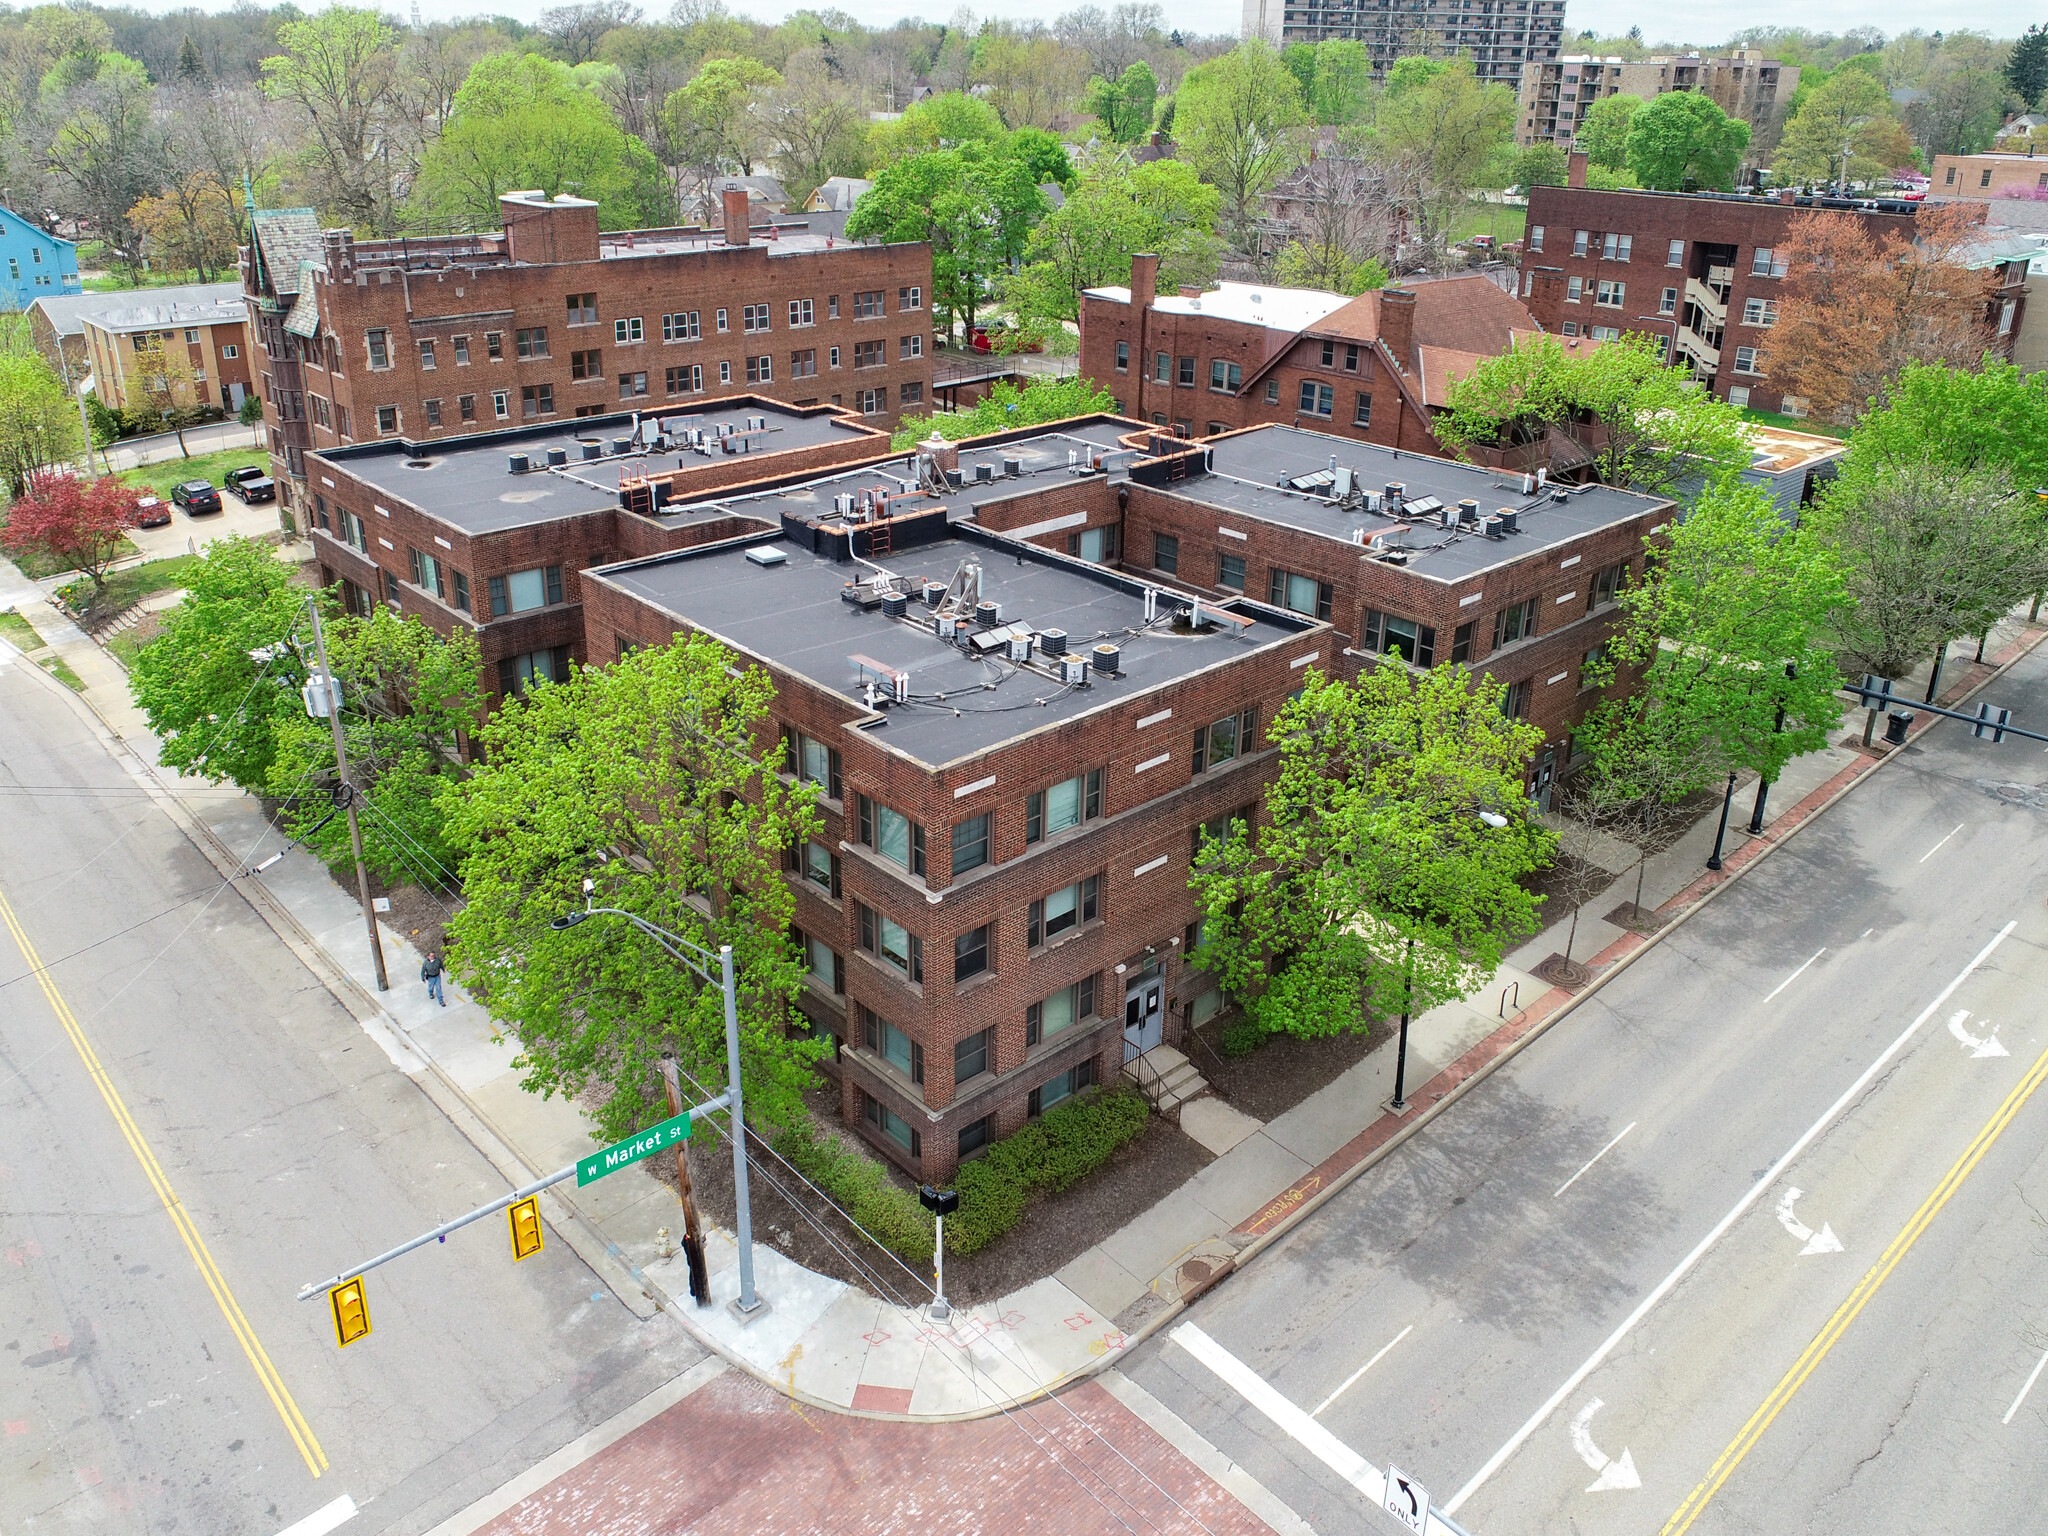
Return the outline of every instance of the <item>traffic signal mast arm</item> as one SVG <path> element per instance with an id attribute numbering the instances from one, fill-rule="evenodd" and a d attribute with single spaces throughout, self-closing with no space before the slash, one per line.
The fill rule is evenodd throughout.
<path id="1" fill-rule="evenodd" d="M 2048 742 L 2048 735 L 2032 732 L 2009 723 L 2012 712 L 1986 704 L 1978 705 L 1976 713 L 1970 714 L 1929 703 L 1916 703 L 1911 706 L 1912 713 L 1924 712 L 1969 723 L 1975 728 L 1973 734 L 1979 737 L 1989 735 L 1995 742 L 2012 735 L 2035 741 Z M 1856 696 L 1860 708 L 1876 711 L 1901 701 L 1894 697 L 1890 681 L 1867 674 L 1862 685 L 1848 687 L 1846 691 Z"/>

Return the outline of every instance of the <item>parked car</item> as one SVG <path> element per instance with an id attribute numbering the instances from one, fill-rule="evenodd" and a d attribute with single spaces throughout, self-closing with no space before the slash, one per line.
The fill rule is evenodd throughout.
<path id="1" fill-rule="evenodd" d="M 201 478 L 177 484 L 172 491 L 172 501 L 185 509 L 189 516 L 217 513 L 224 509 L 219 492 L 210 481 Z"/>
<path id="2" fill-rule="evenodd" d="M 275 501 L 276 497 L 276 487 L 273 480 L 259 471 L 252 474 L 238 471 L 228 477 L 225 489 L 233 493 L 246 504 Z"/>
<path id="3" fill-rule="evenodd" d="M 229 471 L 224 477 L 222 484 L 223 489 L 233 490 L 239 482 L 263 478 L 267 478 L 267 470 L 259 466 L 244 466 Z"/>
<path id="4" fill-rule="evenodd" d="M 154 528 L 170 525 L 173 516 L 171 505 L 154 496 L 139 497 L 137 504 L 139 512 L 138 525 L 143 528 Z"/>

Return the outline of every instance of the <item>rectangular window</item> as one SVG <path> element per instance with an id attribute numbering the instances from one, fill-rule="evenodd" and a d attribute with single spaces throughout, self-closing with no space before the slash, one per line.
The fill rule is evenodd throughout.
<path id="1" fill-rule="evenodd" d="M 1776 249 L 1759 247 L 1754 250 L 1751 272 L 1751 276 L 1783 278 L 1787 271 L 1787 259 Z"/>
<path id="2" fill-rule="evenodd" d="M 1544 247 L 1545 226 L 1533 225 L 1529 227 L 1527 238 L 1527 249 L 1535 253 L 1541 253 Z"/>
<path id="3" fill-rule="evenodd" d="M 1371 422 L 1372 396 L 1367 392 L 1358 392 L 1356 395 L 1353 425 L 1362 428 L 1368 428 Z"/>
<path id="4" fill-rule="evenodd" d="M 899 288 L 899 311 L 918 311 L 922 309 L 922 289 L 918 286 Z"/>
<path id="5" fill-rule="evenodd" d="M 632 317 L 614 320 L 615 342 L 621 344 L 638 343 L 644 339 L 643 317 Z"/>
<path id="6" fill-rule="evenodd" d="M 466 613 L 471 611 L 469 583 L 466 573 L 459 571 L 451 571 L 453 586 L 453 606 Z"/>
<path id="7" fill-rule="evenodd" d="M 1320 343 L 1320 365 L 1326 368 L 1334 367 L 1336 362 L 1336 341 L 1326 339 Z"/>
<path id="8" fill-rule="evenodd" d="M 648 375 L 644 370 L 618 376 L 619 398 L 624 400 L 648 395 Z"/>
<path id="9" fill-rule="evenodd" d="M 835 995 L 842 994 L 844 990 L 843 967 L 840 955 L 826 942 L 816 936 L 804 935 L 799 939 L 806 973 Z"/>
<path id="10" fill-rule="evenodd" d="M 1754 375 L 1761 375 L 1762 371 L 1759 364 L 1759 349 L 1753 346 L 1739 346 L 1736 350 L 1734 369 L 1737 374 Z"/>
<path id="11" fill-rule="evenodd" d="M 814 325 L 814 301 L 810 299 L 788 301 L 788 323 L 792 328 Z"/>
<path id="12" fill-rule="evenodd" d="M 921 939 L 887 917 L 858 903 L 861 945 L 864 950 L 903 973 L 911 982 L 922 983 L 922 950 Z"/>
<path id="13" fill-rule="evenodd" d="M 468 366 L 470 362 L 469 344 L 470 338 L 467 334 L 453 337 L 452 342 L 455 359 L 457 366 Z"/>
<path id="14" fill-rule="evenodd" d="M 979 1031 L 956 1042 L 954 1046 L 954 1080 L 956 1084 L 969 1080 L 990 1070 L 993 1056 L 994 1032 L 992 1027 Z"/>
<path id="15" fill-rule="evenodd" d="M 859 841 L 915 876 L 925 874 L 925 845 L 923 828 L 898 812 L 864 795 L 857 795 Z"/>
<path id="16" fill-rule="evenodd" d="M 1177 536 L 1155 533 L 1153 567 L 1165 574 L 1178 574 L 1179 542 Z"/>
<path id="17" fill-rule="evenodd" d="M 899 388 L 899 404 L 906 406 L 924 403 L 924 386 L 922 380 L 902 384 Z"/>
<path id="18" fill-rule="evenodd" d="M 865 1102 L 864 1114 L 866 1119 L 908 1151 L 912 1158 L 921 1158 L 921 1137 L 918 1131 L 876 1099 L 864 1096 Z"/>
<path id="19" fill-rule="evenodd" d="M 922 1083 L 924 1075 L 921 1045 L 864 1006 L 861 1010 L 866 1046 L 916 1084 Z"/>
<path id="20" fill-rule="evenodd" d="M 603 370 L 600 350 L 596 349 L 573 351 L 570 356 L 572 380 L 596 379 L 602 376 Z"/>
<path id="21" fill-rule="evenodd" d="M 797 871 L 804 880 L 817 886 L 828 895 L 836 897 L 840 894 L 839 859 L 825 845 L 815 842 L 805 842 L 795 853 Z"/>
<path id="22" fill-rule="evenodd" d="M 1561 334 L 1568 337 L 1579 335 L 1579 330 L 1577 323 L 1573 321 L 1564 321 L 1561 326 Z"/>
<path id="23" fill-rule="evenodd" d="M 1576 303 L 1582 301 L 1584 290 L 1584 279 L 1578 276 L 1572 276 L 1567 279 L 1567 290 L 1565 302 Z"/>
<path id="24" fill-rule="evenodd" d="M 551 384 L 522 387 L 522 417 L 529 419 L 553 414 L 555 409 Z"/>
<path id="25" fill-rule="evenodd" d="M 1093 1016 L 1096 1010 L 1095 997 L 1098 977 L 1092 975 L 1048 996 L 1039 1003 L 1028 1005 L 1026 1012 L 1026 1046 L 1033 1047 L 1074 1025 Z"/>
<path id="26" fill-rule="evenodd" d="M 1178 357 L 1176 383 L 1178 387 L 1194 388 L 1196 380 L 1197 359 L 1191 356 Z"/>
<path id="27" fill-rule="evenodd" d="M 748 304 L 743 306 L 742 321 L 744 333 L 764 332 L 770 330 L 769 306 L 765 304 Z"/>
<path id="28" fill-rule="evenodd" d="M 1157 352 L 1154 358 L 1154 381 L 1165 385 L 1171 381 L 1171 356 L 1165 352 Z"/>
<path id="29" fill-rule="evenodd" d="M 812 738 L 793 732 L 785 734 L 785 770 L 793 777 L 819 786 L 830 799 L 842 799 L 841 761 L 839 752 Z"/>
<path id="30" fill-rule="evenodd" d="M 854 347 L 853 365 L 855 369 L 875 368 L 885 366 L 886 362 L 886 342 L 882 340 L 857 342 Z"/>
<path id="31" fill-rule="evenodd" d="M 220 349 L 220 354 L 223 359 L 230 360 L 238 359 L 239 353 L 238 344 L 225 344 Z"/>
<path id="32" fill-rule="evenodd" d="M 495 419 L 504 420 L 509 417 L 509 392 L 504 390 L 492 391 L 492 397 Z"/>
<path id="33" fill-rule="evenodd" d="M 1536 601 L 1532 598 L 1511 604 L 1496 612 L 1492 646 L 1498 648 L 1533 636 L 1536 631 Z"/>
<path id="34" fill-rule="evenodd" d="M 386 405 L 377 407 L 378 430 L 381 434 L 396 433 L 399 429 L 399 415 L 397 406 Z"/>
<path id="35" fill-rule="evenodd" d="M 766 354 L 756 357 L 750 357 L 746 359 L 747 382 L 752 383 L 773 383 L 772 358 Z"/>
<path id="36" fill-rule="evenodd" d="M 1511 720 L 1522 720 L 1527 718 L 1533 687 L 1533 680 L 1525 679 L 1507 686 L 1501 701 L 1502 712 Z"/>
<path id="37" fill-rule="evenodd" d="M 1305 380 L 1300 384 L 1299 413 L 1329 418 L 1334 413 L 1334 387 L 1328 384 L 1320 384 L 1313 381 Z"/>
<path id="38" fill-rule="evenodd" d="M 667 368 L 665 372 L 665 392 L 670 395 L 701 392 L 703 387 L 703 371 L 701 365 L 680 365 Z"/>
<path id="39" fill-rule="evenodd" d="M 1128 341 L 1118 341 L 1115 346 L 1115 359 L 1114 366 L 1117 371 L 1128 371 L 1130 350 Z"/>
<path id="40" fill-rule="evenodd" d="M 1663 315 L 1673 315 L 1676 311 L 1678 289 L 1670 287 L 1666 287 L 1661 290 L 1659 308 L 1659 313 Z"/>
<path id="41" fill-rule="evenodd" d="M 1769 327 L 1775 324 L 1779 302 L 1774 299 L 1749 298 L 1745 302 L 1743 321 L 1745 325 L 1755 327 Z"/>
<path id="42" fill-rule="evenodd" d="M 578 325 L 595 324 L 597 320 L 597 301 L 595 292 L 567 295 L 565 300 L 566 320 L 567 325 Z"/>
<path id="43" fill-rule="evenodd" d="M 1362 628 L 1361 648 L 1371 653 L 1396 655 L 1412 665 L 1426 669 L 1434 664 L 1435 628 L 1391 614 L 1367 610 Z"/>
<path id="44" fill-rule="evenodd" d="M 1576 230 L 1574 236 L 1572 255 L 1582 258 L 1588 254 L 1590 234 L 1587 230 Z"/>
<path id="45" fill-rule="evenodd" d="M 955 952 L 954 979 L 956 984 L 990 970 L 990 927 L 985 924 L 955 937 Z"/>
<path id="46" fill-rule="evenodd" d="M 373 369 L 384 369 L 390 367 L 388 347 L 388 332 L 381 328 L 366 331 L 366 337 L 369 365 Z"/>
<path id="47" fill-rule="evenodd" d="M 1097 769 L 1053 785 L 1046 790 L 1028 795 L 1026 803 L 1026 843 L 1030 844 L 1074 828 L 1102 815 L 1103 770 Z"/>
<path id="48" fill-rule="evenodd" d="M 352 438 L 351 416 L 348 407 L 336 404 L 335 408 L 337 434 L 344 439 Z"/>
<path id="49" fill-rule="evenodd" d="M 1463 664 L 1471 661 L 1474 625 L 1470 622 L 1456 626 L 1450 660 L 1454 664 Z"/>
<path id="50" fill-rule="evenodd" d="M 1027 1113 L 1033 1117 L 1039 1116 L 1092 1084 L 1094 1063 L 1090 1058 L 1033 1090 L 1027 1099 Z"/>
<path id="51" fill-rule="evenodd" d="M 1026 946 L 1035 948 L 1095 920 L 1098 915 L 1099 875 L 1090 877 L 1061 888 L 1030 904 Z"/>
<path id="52" fill-rule="evenodd" d="M 486 334 L 487 361 L 503 361 L 502 332 L 491 332 Z"/>
<path id="53" fill-rule="evenodd" d="M 1256 708 L 1248 708 L 1239 715 L 1228 717 L 1195 731 L 1192 772 L 1202 773 L 1235 759 L 1242 752 L 1251 750 L 1256 717 Z"/>
<path id="54" fill-rule="evenodd" d="M 419 365 L 422 370 L 435 370 L 437 366 L 434 340 L 422 338 L 418 341 Z"/>
<path id="55" fill-rule="evenodd" d="M 1331 583 L 1320 583 L 1312 577 L 1297 575 L 1273 567 L 1269 573 L 1268 602 L 1275 606 L 1320 619 L 1328 619 L 1331 615 L 1333 589 Z"/>
<path id="56" fill-rule="evenodd" d="M 1633 236 L 1609 233 L 1602 236 L 1602 259 L 1621 262 L 1627 262 L 1630 258 Z"/>
<path id="57" fill-rule="evenodd" d="M 964 1162 L 971 1154 L 980 1152 L 987 1147 L 994 1135 L 995 1117 L 989 1114 L 963 1128 L 958 1135 L 958 1158 Z"/>
<path id="58" fill-rule="evenodd" d="M 900 338 L 899 347 L 899 359 L 906 360 L 922 357 L 922 334 L 912 334 Z"/>
<path id="59" fill-rule="evenodd" d="M 442 424 L 442 401 L 438 399 L 427 399 L 423 403 L 427 424 L 431 428 L 439 428 Z"/>
<path id="60" fill-rule="evenodd" d="M 563 578 L 560 564 L 506 575 L 489 577 L 489 586 L 491 617 L 496 618 L 558 604 L 563 601 Z"/>
<path id="61" fill-rule="evenodd" d="M 662 318 L 662 338 L 664 342 L 695 341 L 701 336 L 698 311 L 666 313 Z"/>
<path id="62" fill-rule="evenodd" d="M 884 293 L 880 291 L 871 291 L 854 294 L 853 319 L 879 318 L 884 314 Z"/>
<path id="63" fill-rule="evenodd" d="M 545 682 L 566 683 L 569 679 L 569 646 L 560 646 L 503 658 L 497 663 L 500 692 L 509 695 L 524 694 L 533 684 Z"/>
<path id="64" fill-rule="evenodd" d="M 476 397 L 473 393 L 459 396 L 458 401 L 460 419 L 464 422 L 473 422 L 476 418 Z"/>
<path id="65" fill-rule="evenodd" d="M 836 370 L 841 367 L 841 349 L 837 346 L 828 348 L 828 364 L 831 369 Z M 833 402 L 837 403 L 836 395 Z"/>
<path id="66" fill-rule="evenodd" d="M 1626 585 L 1630 570 L 1630 562 L 1622 561 L 1601 570 L 1595 574 L 1589 587 L 1588 598 L 1588 613 L 1617 600 L 1618 593 Z"/>
<path id="67" fill-rule="evenodd" d="M 856 392 L 856 407 L 862 415 L 879 415 L 887 410 L 887 393 L 885 389 L 864 389 Z"/>
<path id="68" fill-rule="evenodd" d="M 519 359 L 528 360 L 547 358 L 550 354 L 546 327 L 518 329 L 515 333 L 515 344 L 516 354 Z"/>
<path id="69" fill-rule="evenodd" d="M 1675 268 L 1683 266 L 1685 243 L 1683 239 L 1671 239 L 1668 244 L 1666 266 Z"/>
<path id="70" fill-rule="evenodd" d="M 1242 365 L 1217 359 L 1212 361 L 1209 387 L 1212 392 L 1235 395 L 1241 386 L 1242 378 Z"/>
<path id="71" fill-rule="evenodd" d="M 1243 556 L 1219 552 L 1219 568 L 1217 585 L 1221 588 L 1243 592 L 1245 585 L 1245 562 Z"/>
<path id="72" fill-rule="evenodd" d="M 1281 383 L 1278 378 L 1271 378 L 1266 381 L 1264 400 L 1268 405 L 1277 405 L 1280 400 Z"/>
<path id="73" fill-rule="evenodd" d="M 815 376 L 817 370 L 815 349 L 807 349 L 790 353 L 790 378 L 797 379 Z"/>
<path id="74" fill-rule="evenodd" d="M 990 844 L 989 840 L 990 818 L 987 812 L 957 824 L 953 828 L 951 842 L 951 866 L 953 875 L 957 876 L 990 863 Z"/>
<path id="75" fill-rule="evenodd" d="M 828 319 L 840 319 L 840 303 L 838 295 L 832 295 L 827 298 Z"/>
<path id="76" fill-rule="evenodd" d="M 1611 307 L 1620 307 L 1624 304 L 1625 284 L 1602 279 L 1597 286 L 1595 302 L 1598 306 Z"/>
<path id="77" fill-rule="evenodd" d="M 732 364 L 728 359 L 718 363 L 720 385 L 729 385 L 732 381 Z"/>

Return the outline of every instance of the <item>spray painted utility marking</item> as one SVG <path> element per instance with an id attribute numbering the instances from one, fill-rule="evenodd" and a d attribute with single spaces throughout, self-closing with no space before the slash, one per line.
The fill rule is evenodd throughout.
<path id="1" fill-rule="evenodd" d="M 2001 1424 L 2009 1424 L 2042 1373 L 2044 1366 L 2048 1366 L 2048 1352 L 2044 1352 L 2042 1359 L 2038 1361 L 2007 1412 L 2001 1420 Z"/>
<path id="2" fill-rule="evenodd" d="M 1640 1123 L 1632 1121 L 1577 1172 L 1554 1192 L 1553 1198 L 1560 1196 L 1576 1182 Z"/>
<path id="3" fill-rule="evenodd" d="M 1412 1331 L 1412 1324 L 1405 1327 L 1315 1408 L 1311 1413 L 1311 1417 L 1317 1417 L 1333 1403 Z"/>
<path id="4" fill-rule="evenodd" d="M 1917 862 L 1923 864 L 1929 860 L 1935 853 L 1958 833 L 1964 829 L 1964 824 L 1960 824 L 1947 834 L 1923 855 Z"/>
<path id="5" fill-rule="evenodd" d="M 1768 1003 L 1788 987 L 1827 950 L 1825 946 L 1808 959 L 1764 998 L 1763 1002 Z"/>

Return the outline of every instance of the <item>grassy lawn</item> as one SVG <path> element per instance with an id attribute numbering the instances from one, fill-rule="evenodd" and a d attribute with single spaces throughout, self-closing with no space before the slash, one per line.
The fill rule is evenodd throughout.
<path id="1" fill-rule="evenodd" d="M 132 281 L 126 272 L 109 271 L 82 278 L 82 291 L 98 293 L 118 292 L 138 288 L 150 288 L 192 284 L 198 281 L 196 271 L 192 269 L 181 271 L 144 271 Z"/>
<path id="2" fill-rule="evenodd" d="M 218 487 L 227 471 L 247 466 L 259 467 L 268 472 L 269 456 L 265 449 L 250 447 L 195 455 L 189 458 L 177 457 L 165 459 L 134 469 L 120 472 L 118 477 L 123 483 L 147 490 L 168 501 L 172 487 L 187 480 L 205 478 Z"/>
<path id="3" fill-rule="evenodd" d="M 60 657 L 54 655 L 43 660 L 40 664 L 61 682 L 75 692 L 83 692 L 85 688 L 83 681 Z"/>
<path id="4" fill-rule="evenodd" d="M 0 636 L 19 649 L 25 652 L 41 649 L 45 643 L 29 622 L 14 610 L 0 611 Z"/>
<path id="5" fill-rule="evenodd" d="M 202 562 L 202 556 L 179 555 L 130 567 L 110 574 L 96 607 L 111 613 L 152 594 L 182 588 Z"/>
<path id="6" fill-rule="evenodd" d="M 1523 238 L 1526 229 L 1527 207 L 1473 200 L 1454 218 L 1451 231 L 1452 242 L 1457 243 L 1479 234 L 1491 234 L 1499 245 Z"/>
<path id="7" fill-rule="evenodd" d="M 1743 411 L 1745 418 L 1763 425 L 1785 430 L 1844 439 L 1848 437 L 1848 429 L 1807 418 L 1750 409 Z"/>
<path id="8" fill-rule="evenodd" d="M 139 641 L 132 631 L 125 631 L 111 637 L 106 643 L 105 648 L 117 661 L 125 671 L 132 671 L 143 642 Z"/>

